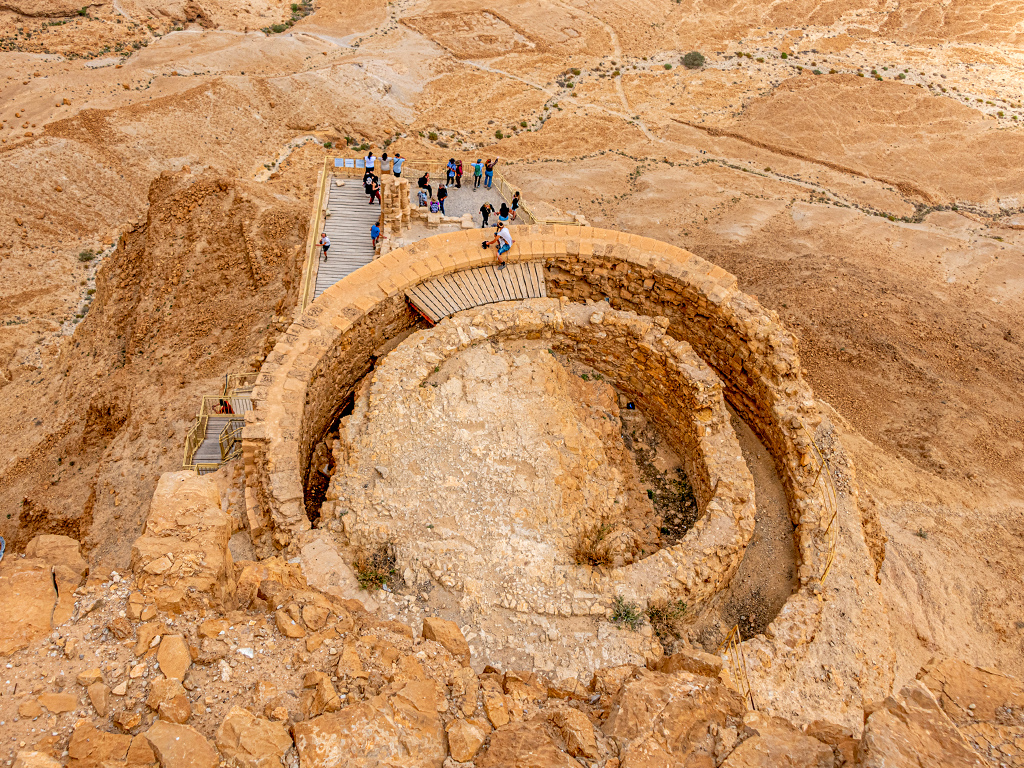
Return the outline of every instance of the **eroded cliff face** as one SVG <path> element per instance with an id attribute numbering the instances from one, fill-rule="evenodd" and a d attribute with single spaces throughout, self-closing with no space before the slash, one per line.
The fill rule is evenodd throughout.
<path id="1" fill-rule="evenodd" d="M 66 533 L 81 539 L 89 551 L 114 566 L 126 565 L 132 538 L 139 532 L 159 473 L 181 465 L 181 445 L 202 394 L 217 394 L 224 372 L 251 370 L 269 350 L 281 324 L 276 320 L 294 304 L 308 214 L 306 204 L 275 194 L 272 187 L 183 171 L 161 175 L 151 184 L 147 217 L 126 228 L 115 249 L 103 260 L 82 321 L 62 343 L 59 352 L 31 378 L 19 378 L 2 390 L 11 415 L 0 426 L 11 457 L 0 471 L 0 502 L 10 513 L 0 521 L 0 529 L 12 547 L 21 547 L 36 533 Z"/>

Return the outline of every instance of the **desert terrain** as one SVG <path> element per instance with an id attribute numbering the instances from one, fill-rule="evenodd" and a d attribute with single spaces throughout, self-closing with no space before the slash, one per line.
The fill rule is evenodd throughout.
<path id="1" fill-rule="evenodd" d="M 338 765 L 314 756 L 313 717 L 350 709 L 371 723 L 383 710 L 402 749 L 359 765 L 439 765 L 480 735 L 475 765 L 721 765 L 750 740 L 810 739 L 829 748 L 793 765 L 870 765 L 866 722 L 886 714 L 912 722 L 927 688 L 953 728 L 929 764 L 1006 764 L 1024 765 L 1019 677 L 1024 670 L 1024 166 L 1024 4 L 1013 2 L 671 0 L 483 3 L 428 0 L 274 3 L 263 0 L 113 0 L 82 6 L 60 0 L 12 0 L 0 6 L 0 474 L 0 528 L 10 612 L 39 602 L 13 580 L 64 566 L 40 632 L 7 645 L 0 709 L 0 758 L 25 765 L 160 764 L 164 767 Z M 528 625 L 437 595 L 422 604 L 395 592 L 334 604 L 288 562 L 297 553 L 248 540 L 239 466 L 218 472 L 229 563 L 196 589 L 219 595 L 200 606 L 168 604 L 148 593 L 137 542 L 152 534 L 162 476 L 182 469 L 182 449 L 201 396 L 220 391 L 225 374 L 261 370 L 303 309 L 299 294 L 320 170 L 328 155 L 365 155 L 365 147 L 425 160 L 500 158 L 498 169 L 534 211 L 665 241 L 721 267 L 796 336 L 803 373 L 837 442 L 856 525 L 839 537 L 840 560 L 869 574 L 839 582 L 832 599 L 859 622 L 855 635 L 833 626 L 799 670 L 753 665 L 752 678 L 766 692 L 754 721 L 728 684 L 705 677 L 725 628 L 737 624 L 752 649 L 797 587 L 792 527 L 784 525 L 786 502 L 766 448 L 734 412 L 733 425 L 756 489 L 759 526 L 731 587 L 659 648 L 690 660 L 643 671 L 655 638 L 593 619 Z M 487 402 L 448 393 L 466 424 L 498 418 L 504 434 L 530 435 L 520 453 L 555 451 L 563 434 L 578 432 L 588 451 L 546 463 L 552 476 L 577 473 L 587 498 L 628 498 L 630 515 L 656 514 L 674 459 L 620 395 L 570 360 L 501 345 L 437 371 L 439 387 L 455 377 L 489 393 Z M 697 688 L 715 731 L 701 749 L 655 736 L 666 762 L 642 763 L 643 738 L 625 725 L 646 698 L 671 699 Z M 281 744 L 254 758 L 220 730 L 235 703 L 234 722 L 270 721 L 259 738 Z M 970 718 L 951 704 L 957 685 L 1006 689 L 990 716 Z M 198 763 L 176 756 L 152 723 L 185 723 L 207 744 Z M 191 673 L 157 658 L 161 635 L 191 643 Z M 405 462 L 466 462 L 434 453 L 422 424 Z M 835 707 L 797 689 L 808 679 L 832 681 L 845 699 Z M 406 487 L 399 506 L 451 502 L 428 485 Z M 457 620 L 467 640 L 421 627 L 430 610 Z M 558 483 L 531 485 L 529 504 L 546 509 Z M 568 656 L 566 670 L 591 687 L 542 679 Z M 103 754 L 82 747 L 86 727 L 107 733 Z M 435 694 L 443 722 L 404 732 L 427 717 Z M 373 444 L 397 455 L 396 436 L 380 428 Z M 366 456 L 348 482 L 373 475 L 376 459 Z M 67 693 L 79 698 L 49 707 L 37 698 Z M 538 389 L 510 410 L 517 386 Z M 468 444 L 486 453 L 489 437 L 475 433 Z M 599 637 L 621 651 L 589 653 Z M 515 762 L 539 742 L 537 763 Z M 518 372 L 494 384 L 489 369 Z M 847 734 L 825 736 L 824 718 Z M 637 523 L 636 541 L 658 536 Z M 441 413 L 445 429 L 466 426 Z"/>

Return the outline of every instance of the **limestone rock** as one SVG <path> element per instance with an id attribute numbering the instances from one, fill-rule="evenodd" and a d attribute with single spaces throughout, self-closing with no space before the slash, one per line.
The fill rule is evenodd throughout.
<path id="1" fill-rule="evenodd" d="M 645 765 L 681 763 L 684 759 L 697 754 L 713 757 L 715 748 L 714 737 L 709 733 L 711 724 L 722 728 L 729 719 L 738 720 L 746 709 L 740 696 L 722 684 L 684 672 L 669 675 L 641 670 L 637 679 L 628 681 L 615 696 L 611 712 L 603 727 L 604 733 L 618 744 L 622 768 Z"/>
<path id="2" fill-rule="evenodd" d="M 0 656 L 5 656 L 26 647 L 32 642 L 48 634 L 52 626 L 51 622 L 58 597 L 54 584 L 52 567 L 43 560 L 6 558 L 0 566 Z"/>
<path id="3" fill-rule="evenodd" d="M 805 731 L 807 735 L 831 746 L 837 759 L 837 768 L 844 765 L 852 767 L 858 763 L 859 755 L 860 739 L 855 737 L 851 730 L 835 724 L 822 721 L 814 721 L 807 726 Z"/>
<path id="4" fill-rule="evenodd" d="M 861 743 L 861 759 L 864 768 L 920 768 L 922 756 L 927 756 L 927 764 L 949 768 L 980 768 L 983 764 L 978 754 L 971 747 L 942 709 L 932 693 L 922 682 L 915 680 L 901 690 L 899 696 L 889 697 L 879 704 L 867 717 Z"/>
<path id="5" fill-rule="evenodd" d="M 35 718 L 41 716 L 45 712 L 37 699 L 30 699 L 21 703 L 18 707 L 18 715 L 23 718 Z"/>
<path id="6" fill-rule="evenodd" d="M 540 719 L 526 722 L 511 723 L 495 731 L 491 736 L 487 750 L 475 763 L 478 768 L 579 768 L 579 763 L 568 755 L 560 750 Z M 648 765 L 659 765 L 657 762 Z"/>
<path id="7" fill-rule="evenodd" d="M 232 708 L 216 732 L 215 741 L 217 748 L 222 754 L 240 768 L 277 768 L 280 764 L 280 759 L 293 743 L 286 726 L 256 717 L 246 710 L 237 706 Z"/>
<path id="8" fill-rule="evenodd" d="M 102 683 L 98 682 L 89 686 L 87 690 L 89 698 L 98 715 L 102 718 L 108 717 L 109 709 L 109 699 L 111 691 L 109 687 Z"/>
<path id="9" fill-rule="evenodd" d="M 162 768 L 216 768 L 218 764 L 218 755 L 212 745 L 197 731 L 189 726 L 158 721 L 143 734 L 151 745 Z"/>
<path id="10" fill-rule="evenodd" d="M 1008 724 L 1015 722 L 1024 725 L 1024 683 L 996 672 L 980 669 L 959 660 L 947 658 L 939 660 L 934 659 L 924 666 L 918 675 L 918 679 L 934 694 L 944 712 L 959 726 L 977 720 L 991 722 L 1001 718 Z"/>
<path id="11" fill-rule="evenodd" d="M 422 634 L 424 639 L 437 642 L 447 649 L 456 659 L 460 660 L 464 666 L 470 666 L 471 654 L 469 646 L 457 624 L 453 622 L 434 617 L 424 617 Z"/>
<path id="12" fill-rule="evenodd" d="M 82 721 L 74 729 L 68 747 L 68 768 L 94 768 L 106 762 L 124 762 L 132 743 L 131 736 L 101 731 L 88 722 Z"/>
<path id="13" fill-rule="evenodd" d="M 453 759 L 460 762 L 467 762 L 473 759 L 486 737 L 485 733 L 478 727 L 469 723 L 465 720 L 458 719 L 451 722 L 447 729 L 449 750 Z"/>
<path id="14" fill-rule="evenodd" d="M 161 671 L 166 677 L 183 680 L 192 662 L 191 654 L 183 636 L 179 634 L 162 636 L 157 654 L 157 658 Z"/>
<path id="15" fill-rule="evenodd" d="M 49 755 L 42 752 L 32 751 L 21 751 L 16 754 L 13 768 L 61 768 L 61 764 Z"/>
<path id="16" fill-rule="evenodd" d="M 744 725 L 755 731 L 755 735 L 747 739 L 735 748 L 723 764 L 721 768 L 834 768 L 834 755 L 831 747 L 806 735 L 786 721 L 750 711 L 744 719 Z"/>
<path id="17" fill-rule="evenodd" d="M 148 707 L 158 711 L 160 719 L 175 723 L 182 724 L 188 721 L 192 714 L 190 701 L 185 690 L 177 678 L 161 678 L 153 681 L 146 702 Z"/>
<path id="18" fill-rule="evenodd" d="M 234 592 L 233 567 L 228 544 L 232 531 L 231 517 L 222 509 L 219 489 L 213 478 L 186 471 L 165 473 L 160 477 L 152 500 L 143 535 L 134 542 L 132 550 L 132 568 L 138 575 L 138 585 L 143 594 L 152 595 L 161 610 L 180 611 L 186 602 L 197 599 L 185 595 L 197 593 L 219 608 Z M 163 558 L 171 564 L 166 568 L 154 564 Z"/>
<path id="19" fill-rule="evenodd" d="M 366 610 L 374 612 L 379 604 L 365 591 L 360 588 L 353 570 L 343 558 L 327 536 L 318 536 L 301 548 L 302 572 L 310 586 L 324 593 L 343 599 L 359 600 L 364 606 Z"/>
<path id="20" fill-rule="evenodd" d="M 670 674 L 681 671 L 713 678 L 717 677 L 723 666 L 722 658 L 702 651 L 684 649 L 667 657 L 663 658 L 658 666 L 658 671 Z"/>
<path id="21" fill-rule="evenodd" d="M 341 700 L 330 679 L 327 675 L 321 672 L 311 671 L 305 675 L 303 686 L 302 709 L 306 718 L 318 716 L 328 712 L 338 711 L 341 707 Z"/>
<path id="22" fill-rule="evenodd" d="M 75 695 L 68 693 L 56 693 L 50 692 L 41 694 L 38 698 L 39 703 L 50 712 L 56 714 L 72 711 L 78 707 L 78 700 Z"/>
<path id="23" fill-rule="evenodd" d="M 410 682 L 386 698 L 382 696 L 348 706 L 338 712 L 294 724 L 293 730 L 302 768 L 335 768 L 342 765 L 352 768 L 369 768 L 384 765 L 423 768 L 440 768 L 447 754 L 442 727 L 437 715 L 435 684 L 430 680 Z"/>
<path id="24" fill-rule="evenodd" d="M 292 638 L 300 638 L 306 636 L 305 628 L 284 610 L 278 610 L 275 614 L 275 621 L 279 631 L 287 637 Z"/>
<path id="25" fill-rule="evenodd" d="M 510 721 L 508 702 L 498 682 L 490 679 L 481 680 L 483 707 L 488 720 L 494 728 L 500 728 Z"/>
<path id="26" fill-rule="evenodd" d="M 616 667 L 603 668 L 596 671 L 591 682 L 591 689 L 595 692 L 611 696 L 617 693 L 627 681 L 631 679 L 637 672 L 638 668 L 633 665 L 621 665 Z"/>
<path id="27" fill-rule="evenodd" d="M 95 667 L 79 673 L 76 678 L 77 683 L 82 686 L 87 688 L 95 683 L 103 681 L 103 675 L 100 669 Z"/>
<path id="28" fill-rule="evenodd" d="M 89 565 L 81 555 L 80 544 L 77 540 L 61 535 L 42 534 L 37 536 L 30 540 L 25 549 L 25 558 L 35 558 L 43 560 L 53 566 L 61 565 L 73 571 L 78 575 L 80 580 L 89 572 Z"/>
<path id="29" fill-rule="evenodd" d="M 598 759 L 600 751 L 594 731 L 594 727 L 589 718 L 581 711 L 568 707 L 563 707 L 554 711 L 550 718 L 552 723 L 558 730 L 569 754 L 578 757 L 583 757 L 593 760 Z"/>

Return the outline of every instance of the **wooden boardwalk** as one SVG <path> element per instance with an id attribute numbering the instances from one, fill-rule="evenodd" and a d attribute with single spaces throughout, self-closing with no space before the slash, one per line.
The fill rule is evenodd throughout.
<path id="1" fill-rule="evenodd" d="M 222 432 L 231 419 L 244 419 L 244 413 L 252 409 L 252 402 L 249 396 L 239 397 L 232 396 L 223 398 L 231 404 L 234 414 L 212 415 L 208 417 L 204 439 L 193 456 L 193 462 L 199 464 L 215 463 L 219 464 L 222 460 L 219 440 Z"/>
<path id="2" fill-rule="evenodd" d="M 324 230 L 331 242 L 327 261 L 319 260 L 315 283 L 314 299 L 318 297 L 329 287 L 360 267 L 370 263 L 375 256 L 370 233 L 371 225 L 379 220 L 381 208 L 378 204 L 369 205 L 363 186 L 358 179 L 346 179 L 344 187 L 338 187 L 332 179 L 328 197 L 327 209 L 331 214 L 325 221 Z M 319 232 L 315 237 L 319 241 Z M 317 248 L 318 255 L 322 252 Z"/>
<path id="3" fill-rule="evenodd" d="M 460 271 L 428 280 L 406 292 L 407 299 L 425 316 L 434 323 L 445 317 L 466 309 L 496 302 L 547 297 L 543 267 L 541 261 L 511 263 L 503 270 L 490 266 Z"/>

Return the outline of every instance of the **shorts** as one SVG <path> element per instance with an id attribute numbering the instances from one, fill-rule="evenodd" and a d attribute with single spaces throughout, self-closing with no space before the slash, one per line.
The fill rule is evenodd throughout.
<path id="1" fill-rule="evenodd" d="M 497 251 L 498 255 L 501 255 L 509 251 L 511 246 L 503 243 L 499 247 Z"/>

